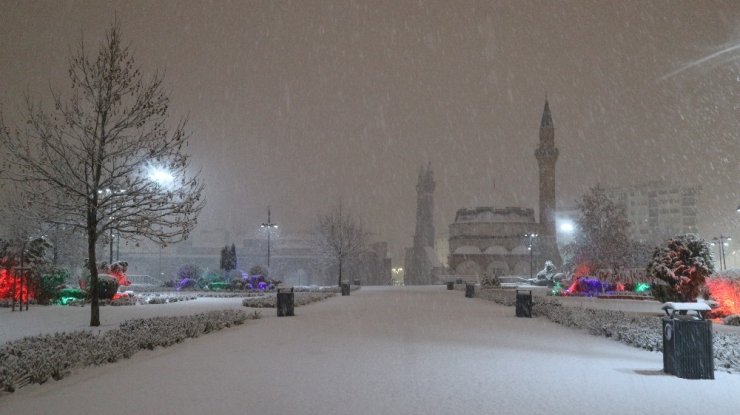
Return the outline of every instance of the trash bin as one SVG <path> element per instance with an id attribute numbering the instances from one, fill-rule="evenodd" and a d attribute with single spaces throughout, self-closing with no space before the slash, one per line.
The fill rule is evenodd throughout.
<path id="1" fill-rule="evenodd" d="M 705 303 L 669 303 L 664 304 L 662 308 L 667 315 L 662 319 L 663 339 L 663 372 L 685 379 L 714 379 L 714 366 L 712 336 L 712 321 L 706 319 L 706 313 L 711 308 Z"/>
<path id="2" fill-rule="evenodd" d="M 446 284 L 447 290 L 454 290 L 454 282 L 450 281 L 449 280 Z"/>
<path id="3" fill-rule="evenodd" d="M 342 283 L 341 286 L 341 295 L 344 296 L 349 296 L 350 294 L 350 284 L 348 283 Z"/>
<path id="4" fill-rule="evenodd" d="M 470 283 L 466 283 L 465 288 L 465 297 L 468 298 L 473 298 L 475 293 L 475 284 Z"/>
<path id="5" fill-rule="evenodd" d="M 354 279 L 353 282 L 354 285 L 359 286 L 361 285 L 361 283 L 360 279 Z"/>
<path id="6" fill-rule="evenodd" d="M 276 303 L 277 315 L 278 317 L 287 316 L 294 316 L 294 296 L 293 287 L 278 287 L 276 294 Z"/>
<path id="7" fill-rule="evenodd" d="M 515 307 L 516 311 L 516 317 L 523 317 L 532 318 L 532 292 L 531 290 L 527 292 L 518 290 L 516 292 L 516 303 Z"/>
<path id="8" fill-rule="evenodd" d="M 461 284 L 463 283 L 463 279 L 460 278 L 456 280 L 455 283 L 457 284 Z"/>

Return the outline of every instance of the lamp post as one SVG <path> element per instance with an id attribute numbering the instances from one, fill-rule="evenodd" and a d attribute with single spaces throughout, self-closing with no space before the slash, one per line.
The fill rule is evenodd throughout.
<path id="1" fill-rule="evenodd" d="M 269 206 L 268 208 L 268 218 L 266 223 L 261 223 L 261 228 L 265 229 L 267 233 L 267 266 L 269 271 L 270 265 L 270 254 L 271 236 L 271 232 L 273 228 L 277 228 L 279 226 L 276 224 L 271 222 L 271 214 Z"/>
<path id="2" fill-rule="evenodd" d="M 732 237 L 721 235 L 720 236 L 712 238 L 712 242 L 713 241 L 719 244 L 718 250 L 719 256 L 719 261 L 721 270 L 726 270 L 726 258 L 724 250 L 724 246 L 727 246 L 727 241 L 732 241 Z"/>
<path id="3" fill-rule="evenodd" d="M 528 234 L 523 235 L 528 238 L 528 248 L 530 255 L 530 278 L 533 278 L 533 252 L 534 242 L 538 235 L 537 233 L 526 233 Z"/>

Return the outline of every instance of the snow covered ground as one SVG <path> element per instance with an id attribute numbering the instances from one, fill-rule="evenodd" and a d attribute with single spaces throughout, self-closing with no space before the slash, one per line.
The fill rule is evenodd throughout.
<path id="1" fill-rule="evenodd" d="M 364 288 L 347 297 L 339 297 L 296 309 L 296 317 L 276 318 L 272 310 L 262 310 L 265 318 L 159 350 L 140 352 L 131 359 L 108 365 L 82 370 L 62 380 L 25 387 L 15 394 L 0 396 L 0 413 L 59 414 L 61 407 L 77 413 L 127 414 L 398 414 L 606 414 L 644 413 L 661 414 L 736 413 L 740 403 L 740 376 L 716 371 L 716 380 L 685 380 L 662 374 L 662 355 L 559 326 L 544 319 L 517 319 L 513 309 L 480 299 L 466 299 L 460 291 L 448 291 L 442 286 Z M 169 312 L 201 312 L 221 301 L 223 308 L 237 307 L 228 300 L 199 300 L 160 306 Z M 105 325 L 113 325 L 124 314 L 158 306 L 104 308 L 100 311 Z M 5 333 L 9 316 L 3 310 L 0 325 Z"/>

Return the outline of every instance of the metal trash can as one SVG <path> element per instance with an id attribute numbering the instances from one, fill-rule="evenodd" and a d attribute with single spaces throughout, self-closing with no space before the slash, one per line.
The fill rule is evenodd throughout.
<path id="1" fill-rule="evenodd" d="M 465 290 L 465 297 L 468 298 L 473 298 L 475 294 L 475 284 L 470 283 L 466 283 Z"/>
<path id="2" fill-rule="evenodd" d="M 706 313 L 711 308 L 705 303 L 669 303 L 664 304 L 662 308 L 667 315 L 662 319 L 663 339 L 663 372 L 685 379 L 714 379 L 714 370 L 712 322 L 706 319 Z"/>
<path id="3" fill-rule="evenodd" d="M 348 283 L 342 283 L 341 286 L 341 295 L 344 296 L 349 296 L 350 294 L 350 284 Z"/>
<path id="4" fill-rule="evenodd" d="M 454 290 L 454 282 L 452 281 L 447 281 L 446 284 L 447 290 Z"/>
<path id="5" fill-rule="evenodd" d="M 516 313 L 516 317 L 523 317 L 532 318 L 532 291 L 530 290 L 526 292 L 524 291 L 516 290 L 516 303 L 515 307 Z"/>
<path id="6" fill-rule="evenodd" d="M 293 287 L 278 287 L 276 294 L 276 303 L 277 315 L 278 317 L 289 316 L 294 316 L 294 294 Z"/>

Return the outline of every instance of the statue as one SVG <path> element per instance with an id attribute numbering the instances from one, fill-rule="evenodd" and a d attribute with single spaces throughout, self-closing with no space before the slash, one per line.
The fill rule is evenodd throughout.
<path id="1" fill-rule="evenodd" d="M 553 263 L 554 262 L 548 260 L 545 263 L 544 269 L 543 269 L 537 273 L 535 278 L 532 278 L 527 280 L 531 285 L 540 286 L 545 286 L 552 287 L 561 281 L 564 277 L 564 273 L 556 273 L 556 268 Z"/>

